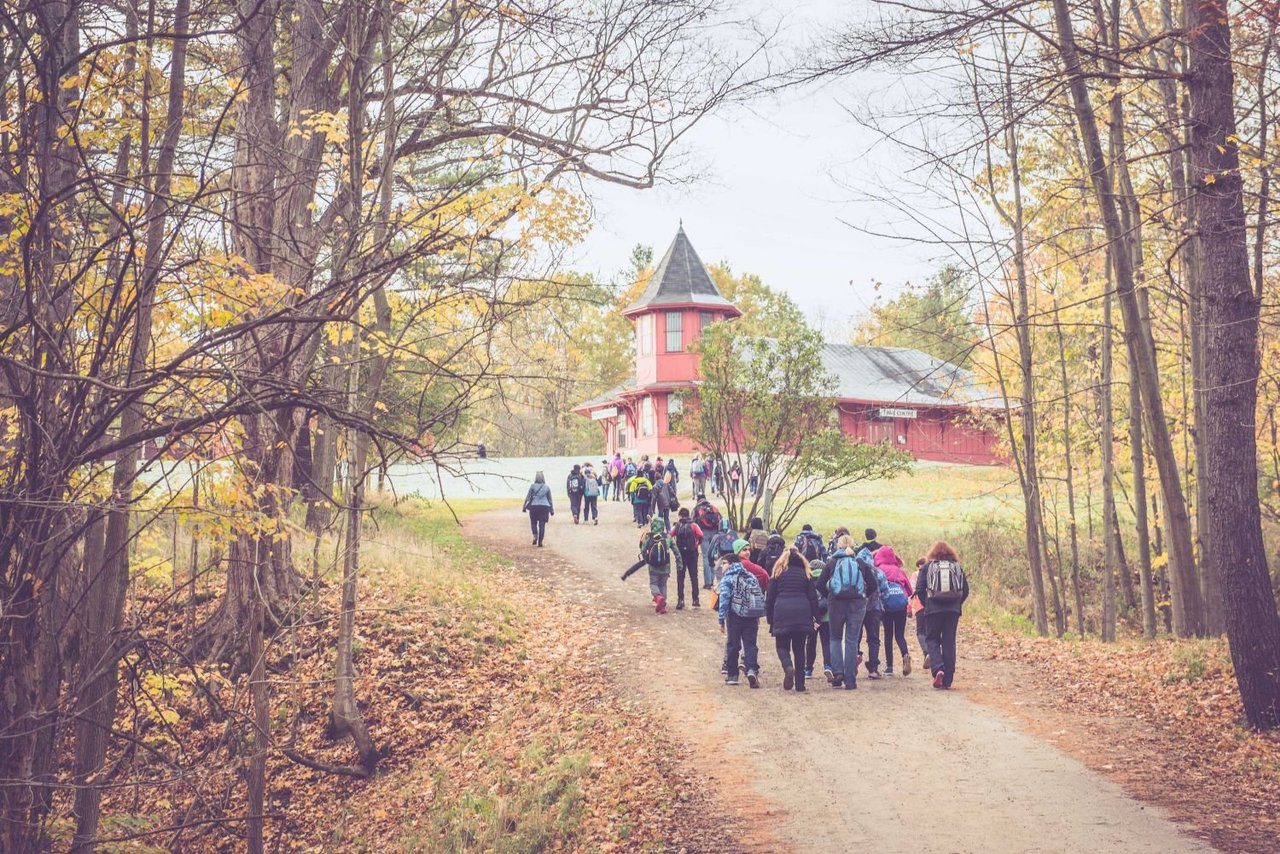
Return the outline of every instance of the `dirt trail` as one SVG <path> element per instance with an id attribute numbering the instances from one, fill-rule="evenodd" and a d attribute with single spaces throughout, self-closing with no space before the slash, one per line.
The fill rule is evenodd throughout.
<path id="1" fill-rule="evenodd" d="M 634 559 L 638 534 L 625 505 L 609 502 L 599 526 L 573 526 L 566 512 L 552 519 L 544 549 L 531 548 L 526 519 L 517 509 L 488 512 L 468 524 L 468 536 L 518 560 L 551 580 L 559 593 L 600 611 L 618 631 L 603 639 L 605 654 L 625 689 L 644 701 L 669 723 L 670 734 L 708 775 L 727 804 L 736 805 L 769 841 L 747 847 L 829 851 L 853 849 L 922 852 L 1073 852 L 1085 850 L 1168 853 L 1213 850 L 1185 833 L 1160 810 L 1128 797 L 1121 788 L 1020 728 L 1013 720 L 965 698 L 963 631 L 955 692 L 934 691 L 921 673 L 874 682 L 860 678 L 858 692 L 832 691 L 820 678 L 805 695 L 783 692 L 773 641 L 762 622 L 760 637 L 761 689 L 725 686 L 718 673 L 724 644 L 709 607 L 654 615 L 643 570 L 624 583 L 617 577 Z M 926 813 L 939 819 L 931 831 L 921 823 Z M 749 797 L 734 798 L 744 785 Z"/>

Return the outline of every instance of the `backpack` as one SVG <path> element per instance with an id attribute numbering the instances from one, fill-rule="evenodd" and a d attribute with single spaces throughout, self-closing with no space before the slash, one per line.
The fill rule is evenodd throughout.
<path id="1" fill-rule="evenodd" d="M 822 551 L 818 540 L 807 532 L 802 532 L 796 539 L 794 543 L 795 547 L 808 562 L 822 558 Z"/>
<path id="2" fill-rule="evenodd" d="M 695 519 L 700 526 L 705 531 L 714 531 L 718 530 L 722 519 L 721 515 L 715 507 L 708 503 L 703 503 L 698 506 L 695 511 Z"/>
<path id="3" fill-rule="evenodd" d="M 568 481 L 567 489 L 571 493 L 582 492 L 582 481 L 580 477 L 576 476 L 572 476 Z"/>
<path id="4" fill-rule="evenodd" d="M 635 476 L 637 472 L 637 468 L 633 462 L 628 462 L 625 466 L 624 472 L 626 477 L 630 478 Z"/>
<path id="5" fill-rule="evenodd" d="M 908 598 L 904 588 L 897 581 L 887 580 L 887 592 L 883 598 L 883 606 L 886 611 L 897 612 L 906 609 Z"/>
<path id="6" fill-rule="evenodd" d="M 600 489 L 599 481 L 594 477 L 587 477 L 584 489 L 584 494 L 589 497 L 595 497 L 599 495 Z"/>
<path id="7" fill-rule="evenodd" d="M 965 573 L 960 565 L 951 561 L 940 560 L 930 562 L 927 567 L 926 577 L 927 599 L 942 601 L 951 601 L 963 599 L 966 584 Z"/>
<path id="8" fill-rule="evenodd" d="M 636 496 L 638 499 L 638 503 L 644 504 L 650 502 L 652 495 L 652 490 L 650 485 L 646 482 L 642 482 L 636 489 Z"/>
<path id="9" fill-rule="evenodd" d="M 760 564 L 768 571 L 772 571 L 773 566 L 786 550 L 785 540 L 777 533 L 769 535 L 766 545 L 761 554 Z"/>
<path id="10" fill-rule="evenodd" d="M 646 562 L 650 568 L 657 569 L 668 569 L 670 565 L 670 555 L 665 536 L 652 541 L 646 550 L 644 555 Z"/>
<path id="11" fill-rule="evenodd" d="M 766 614 L 765 601 L 765 596 L 759 581 L 753 573 L 742 567 L 734 579 L 731 596 L 730 607 L 733 612 L 740 617 L 747 618 L 760 618 Z"/>
<path id="12" fill-rule="evenodd" d="M 833 572 L 828 584 L 829 598 L 845 600 L 857 598 L 866 598 L 864 576 L 856 560 L 853 556 L 845 554 L 837 558 Z"/>
<path id="13" fill-rule="evenodd" d="M 679 522 L 676 526 L 676 542 L 679 549 L 684 552 L 692 551 L 697 545 L 697 540 L 692 522 L 686 520 Z"/>
<path id="14" fill-rule="evenodd" d="M 762 529 L 754 529 L 750 534 L 748 539 L 750 547 L 752 551 L 758 551 L 764 549 L 768 543 L 769 535 Z"/>
<path id="15" fill-rule="evenodd" d="M 705 471 L 704 463 L 700 460 L 696 460 L 691 465 L 690 473 L 692 477 L 699 477 L 704 475 Z"/>

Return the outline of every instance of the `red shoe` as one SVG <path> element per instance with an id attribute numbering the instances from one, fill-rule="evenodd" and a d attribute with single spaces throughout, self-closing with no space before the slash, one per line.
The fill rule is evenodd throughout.
<path id="1" fill-rule="evenodd" d="M 661 614 L 667 613 L 665 596 L 657 595 L 654 599 L 656 613 Z"/>
<path id="2" fill-rule="evenodd" d="M 944 686 L 944 681 L 945 675 L 943 671 L 940 670 L 935 673 L 932 684 L 935 689 L 942 689 Z"/>

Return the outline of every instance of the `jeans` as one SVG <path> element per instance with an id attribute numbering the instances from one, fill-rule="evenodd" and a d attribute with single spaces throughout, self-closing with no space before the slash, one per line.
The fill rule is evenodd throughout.
<path id="1" fill-rule="evenodd" d="M 693 494 L 695 502 L 699 496 L 705 496 L 706 492 L 706 479 L 705 475 L 694 475 L 691 477 Z"/>
<path id="2" fill-rule="evenodd" d="M 906 611 L 885 611 L 883 617 L 884 638 L 886 670 L 892 673 L 894 665 L 894 646 L 895 640 L 903 658 L 908 656 L 908 648 L 905 636 L 905 629 L 907 616 Z"/>
<path id="3" fill-rule="evenodd" d="M 748 671 L 758 671 L 758 651 L 757 642 L 759 618 L 740 617 L 730 609 L 726 619 L 726 668 L 729 676 L 733 677 L 737 673 L 740 648 L 743 655 L 743 664 Z"/>
<path id="4" fill-rule="evenodd" d="M 633 513 L 634 519 L 637 525 L 643 525 L 647 520 L 646 505 L 642 503 L 633 503 Z"/>
<path id="5" fill-rule="evenodd" d="M 830 628 L 828 623 L 822 622 L 818 631 L 809 632 L 806 644 L 805 670 L 812 671 L 816 662 L 817 650 L 821 648 L 824 669 L 831 670 L 830 659 Z"/>
<path id="6" fill-rule="evenodd" d="M 651 568 L 649 571 L 649 581 L 651 596 L 655 597 L 660 596 L 666 598 L 669 575 L 669 570 L 656 570 Z"/>
<path id="7" fill-rule="evenodd" d="M 857 668 L 857 651 L 860 633 L 868 602 L 865 598 L 844 600 L 832 598 L 829 602 L 829 641 L 831 664 L 834 673 L 843 673 L 846 686 L 856 686 Z"/>
<path id="8" fill-rule="evenodd" d="M 697 568 L 699 564 L 699 554 L 695 547 L 687 551 L 681 550 L 681 559 L 684 568 L 677 568 L 677 590 L 678 602 L 684 603 L 685 597 L 684 590 L 685 578 L 687 575 L 690 592 L 693 604 L 699 605 L 699 589 L 697 575 Z"/>
<path id="9" fill-rule="evenodd" d="M 580 515 L 583 495 L 579 494 L 570 494 L 569 498 L 571 513 L 574 520 L 577 521 Z"/>
<path id="10" fill-rule="evenodd" d="M 533 538 L 537 545 L 541 545 L 544 537 L 547 523 L 549 516 L 549 508 L 544 506 L 530 506 L 528 510 Z"/>
<path id="11" fill-rule="evenodd" d="M 670 530 L 671 526 L 670 517 L 670 509 L 660 509 L 657 515 L 662 519 L 664 530 Z"/>
<path id="12" fill-rule="evenodd" d="M 929 654 L 927 639 L 927 622 L 925 614 L 922 610 L 915 615 L 916 627 L 916 635 L 922 654 L 926 656 Z"/>
<path id="13" fill-rule="evenodd" d="M 583 517 L 583 521 L 590 519 L 594 519 L 598 518 L 598 496 L 584 496 Z"/>
<path id="14" fill-rule="evenodd" d="M 777 653 L 784 671 L 794 666 L 795 672 L 795 689 L 802 692 L 805 687 L 804 682 L 805 678 L 804 669 L 801 665 L 804 660 L 806 642 L 811 632 L 797 632 L 775 636 L 775 644 Z"/>
<path id="15" fill-rule="evenodd" d="M 611 482 L 607 480 L 601 482 L 601 499 L 607 502 L 609 499 L 609 494 Z"/>
<path id="16" fill-rule="evenodd" d="M 703 561 L 703 579 L 704 585 L 709 586 L 713 584 L 714 580 L 714 561 L 711 553 L 711 549 L 713 542 L 713 534 L 705 531 L 700 548 Z"/>
<path id="17" fill-rule="evenodd" d="M 869 609 L 866 613 L 863 624 L 867 638 L 868 654 L 866 665 L 869 672 L 879 671 L 880 659 L 880 635 L 883 611 Z M 859 635 L 859 648 L 861 644 L 862 631 Z"/>
<path id="18" fill-rule="evenodd" d="M 955 612 L 927 613 L 927 640 L 932 671 L 935 676 L 940 669 L 944 673 L 943 686 L 951 687 L 954 676 L 956 661 L 956 642 L 958 623 L 961 614 Z"/>

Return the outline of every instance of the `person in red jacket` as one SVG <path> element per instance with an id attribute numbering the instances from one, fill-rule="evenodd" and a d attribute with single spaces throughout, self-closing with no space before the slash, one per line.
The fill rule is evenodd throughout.
<path id="1" fill-rule="evenodd" d="M 684 582 L 687 574 L 693 608 L 700 608 L 699 593 L 699 582 L 696 571 L 701 564 L 701 544 L 704 536 L 701 527 L 692 521 L 688 508 L 679 508 L 677 521 L 668 534 L 676 544 L 682 559 L 682 567 L 677 576 L 677 589 L 678 599 L 676 610 L 683 610 L 685 606 Z"/>

